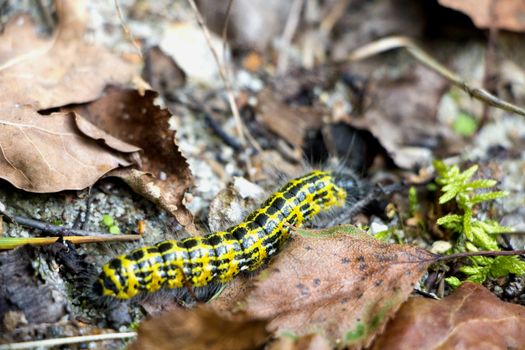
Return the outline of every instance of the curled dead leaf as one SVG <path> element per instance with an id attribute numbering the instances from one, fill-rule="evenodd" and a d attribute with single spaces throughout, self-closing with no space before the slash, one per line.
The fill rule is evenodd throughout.
<path id="1" fill-rule="evenodd" d="M 125 144 L 131 144 L 139 146 L 143 151 L 141 158 L 141 169 L 119 169 L 109 175 L 120 177 L 125 181 L 137 192 L 166 210 L 176 218 L 179 223 L 192 233 L 197 232 L 193 225 L 193 218 L 191 214 L 182 203 L 185 193 L 194 182 L 186 160 L 176 145 L 175 131 L 170 130 L 169 120 L 172 115 L 168 110 L 159 106 L 155 103 L 158 93 L 148 90 L 141 94 L 139 90 L 109 88 L 103 97 L 91 103 L 72 107 L 76 111 L 105 132 L 116 137 Z"/>
<path id="2" fill-rule="evenodd" d="M 451 295 L 441 300 L 435 300 L 418 297 L 410 298 L 401 308 L 397 315 L 389 324 L 385 332 L 374 342 L 373 349 L 503 349 L 514 349 L 523 348 L 525 341 L 525 307 L 515 304 L 504 302 L 499 299 L 483 286 L 467 282 L 463 284 Z"/>
<path id="3" fill-rule="evenodd" d="M 226 319 L 205 307 L 201 307 L 191 310 L 176 309 L 160 316 L 141 323 L 138 332 L 138 339 L 128 349 L 133 350 L 146 350 L 150 349 L 161 350 L 165 349 L 198 350 L 202 349 L 221 350 L 253 349 L 262 344 L 268 337 L 265 327 L 265 322 L 256 320 L 248 321 L 241 319 Z"/>

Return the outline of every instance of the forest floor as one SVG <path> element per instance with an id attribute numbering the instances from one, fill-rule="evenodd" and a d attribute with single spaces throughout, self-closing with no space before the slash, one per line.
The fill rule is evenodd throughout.
<path id="1" fill-rule="evenodd" d="M 480 251 L 505 252 L 525 249 L 525 160 L 525 66 L 524 26 L 519 19 L 525 8 L 517 1 L 470 7 L 457 0 L 421 1 L 411 0 L 367 1 L 355 0 L 231 1 L 198 1 L 195 9 L 192 1 L 5 1 L 0 1 L 0 218 L 0 350 L 30 340 L 25 346 L 130 348 L 245 349 L 417 348 L 462 347 L 520 348 L 525 346 L 525 262 L 518 256 L 443 259 L 439 256 Z M 285 183 L 314 169 L 353 174 L 361 204 L 348 200 L 343 210 L 334 210 L 301 228 L 292 226 L 293 239 L 265 268 L 240 276 L 225 286 L 203 288 L 211 302 L 196 306 L 200 288 L 176 294 L 165 291 L 126 302 L 99 300 L 90 289 L 104 263 L 135 248 L 221 231 L 240 222 Z"/>

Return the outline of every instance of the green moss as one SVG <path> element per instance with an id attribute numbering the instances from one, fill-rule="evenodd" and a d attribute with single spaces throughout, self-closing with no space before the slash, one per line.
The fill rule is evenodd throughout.
<path id="1" fill-rule="evenodd" d="M 419 209 L 419 205 L 417 195 L 417 191 L 415 187 L 412 185 L 409 189 L 408 195 L 409 207 L 409 213 L 412 217 Z"/>

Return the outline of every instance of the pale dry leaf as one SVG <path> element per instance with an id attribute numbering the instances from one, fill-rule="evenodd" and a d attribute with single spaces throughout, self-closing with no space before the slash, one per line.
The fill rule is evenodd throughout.
<path id="1" fill-rule="evenodd" d="M 224 64 L 224 59 L 230 56 L 229 48 L 223 43 L 221 38 L 210 32 L 210 43 L 203 34 L 203 30 L 196 23 L 176 22 L 165 26 L 163 35 L 159 45 L 163 52 L 171 57 L 189 78 L 201 83 L 212 85 L 220 82 L 219 77 L 219 73 L 220 69 L 215 60 L 212 50 L 216 52 L 218 58 L 222 65 Z"/>
<path id="2" fill-rule="evenodd" d="M 76 111 L 105 132 L 127 143 L 139 146 L 143 151 L 141 158 L 142 164 L 141 169 L 128 169 L 118 170 L 110 175 L 120 177 L 130 185 L 133 189 L 169 212 L 188 230 L 195 234 L 192 215 L 182 203 L 185 193 L 194 182 L 186 160 L 176 145 L 175 132 L 169 129 L 169 121 L 171 114 L 168 110 L 155 104 L 158 93 L 148 90 L 141 94 L 138 90 L 109 88 L 103 97 L 91 103 L 72 107 Z"/>
<path id="3" fill-rule="evenodd" d="M 259 276 L 252 291 L 247 296 L 243 310 L 250 317 L 256 319 L 270 319 L 269 330 L 278 334 L 290 332 L 299 336 L 317 332 L 328 338 L 332 344 L 341 347 L 360 348 L 369 344 L 377 334 L 381 332 L 386 322 L 409 296 L 415 284 L 426 270 L 435 256 L 425 250 L 405 245 L 391 245 L 383 243 L 358 230 L 352 226 L 343 226 L 316 232 L 308 237 L 296 236 L 280 255 Z"/>
<path id="4" fill-rule="evenodd" d="M 141 323 L 138 332 L 138 340 L 129 346 L 129 350 L 146 350 L 150 349 L 161 350 L 167 349 L 194 350 L 204 349 L 215 350 L 230 350 L 253 349 L 262 344 L 268 337 L 265 327 L 265 322 L 254 320 L 248 321 L 244 319 L 226 319 L 205 307 L 189 310 L 177 309 Z"/>
<path id="5" fill-rule="evenodd" d="M 17 106 L 10 103 L 0 102 L 0 177 L 8 181 L 18 188 L 33 192 L 54 192 L 71 189 L 82 189 L 90 186 L 106 173 L 120 166 L 128 166 L 132 164 L 129 155 L 110 148 L 80 133 L 74 120 L 81 120 L 81 117 L 72 113 L 56 113 L 46 116 L 41 115 L 31 109 L 21 106 Z M 108 134 L 107 139 L 112 139 Z"/>
<path id="6" fill-rule="evenodd" d="M 401 308 L 395 318 L 388 324 L 385 332 L 374 342 L 373 349 L 473 349 L 523 349 L 525 342 L 525 306 L 503 302 L 483 286 L 467 282 L 459 287 L 453 294 L 441 300 L 426 299 L 419 297 L 410 298 Z"/>
<path id="7" fill-rule="evenodd" d="M 116 57 L 104 48 L 88 44 L 83 40 L 85 19 L 84 2 L 59 0 L 57 4 L 59 23 L 52 38 L 38 38 L 35 26 L 28 16 L 19 16 L 11 19 L 0 37 L 0 86 L 2 90 L 0 101 L 32 106 L 34 110 L 48 109 L 74 103 L 86 102 L 97 98 L 107 84 L 127 84 L 131 79 L 135 69 L 129 64 Z"/>
<path id="8" fill-rule="evenodd" d="M 493 0 L 439 0 L 439 4 L 462 12 L 469 16 L 477 27 L 485 29 L 491 28 L 495 28 L 521 32 L 525 31 L 525 1 L 521 0 L 507 0 L 503 1 Z"/>

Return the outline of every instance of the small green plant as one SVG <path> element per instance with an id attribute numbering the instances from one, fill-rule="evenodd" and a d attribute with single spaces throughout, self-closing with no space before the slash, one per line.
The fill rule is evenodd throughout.
<path id="1" fill-rule="evenodd" d="M 63 224 L 62 220 L 58 219 L 53 219 L 51 223 L 53 224 L 51 225 L 59 226 L 63 225 Z"/>
<path id="2" fill-rule="evenodd" d="M 102 218 L 102 222 L 108 229 L 109 233 L 114 234 L 119 234 L 120 232 L 120 230 L 118 226 L 115 222 L 112 216 L 107 214 L 104 214 Z"/>
<path id="3" fill-rule="evenodd" d="M 419 205 L 417 195 L 417 189 L 413 186 L 412 185 L 409 189 L 408 194 L 409 208 L 409 212 L 410 216 L 413 216 L 419 209 Z"/>
<path id="4" fill-rule="evenodd" d="M 464 112 L 460 112 L 454 122 L 453 127 L 454 131 L 461 136 L 468 137 L 473 135 L 478 127 L 476 119 L 472 116 Z"/>
<path id="5" fill-rule="evenodd" d="M 478 169 L 477 164 L 462 172 L 457 165 L 448 166 L 441 161 L 436 160 L 433 164 L 438 176 L 436 181 L 443 193 L 439 199 L 440 205 L 455 199 L 459 213 L 450 213 L 438 219 L 438 224 L 456 233 L 457 238 L 452 252 L 474 252 L 482 250 L 489 250 L 496 251 L 500 250 L 496 238 L 497 234 L 508 232 L 513 229 L 502 226 L 497 222 L 490 220 L 479 220 L 474 215 L 474 209 L 477 204 L 506 196 L 508 193 L 504 191 L 492 191 L 488 190 L 496 185 L 497 181 L 490 179 L 483 179 L 471 180 Z M 482 284 L 488 277 L 502 277 L 511 273 L 519 275 L 525 274 L 525 263 L 516 256 L 500 256 L 496 257 L 470 257 L 471 265 L 461 267 L 460 271 L 467 276 L 466 280 Z M 455 288 L 461 284 L 461 280 L 456 277 L 448 277 L 447 282 Z"/>

